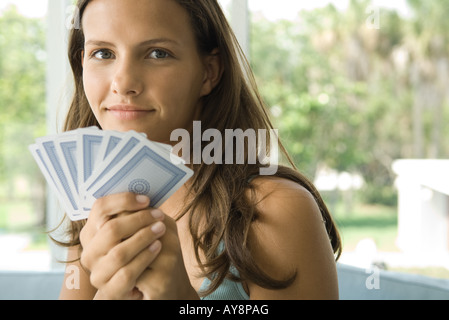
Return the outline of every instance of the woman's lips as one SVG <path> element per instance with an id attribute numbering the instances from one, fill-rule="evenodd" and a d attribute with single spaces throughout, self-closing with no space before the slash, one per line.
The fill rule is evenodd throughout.
<path id="1" fill-rule="evenodd" d="M 153 112 L 154 112 L 154 110 L 150 110 L 137 107 L 133 106 L 119 105 L 121 106 L 114 106 L 106 109 L 109 112 L 115 117 L 120 120 L 135 120 L 140 118 Z"/>

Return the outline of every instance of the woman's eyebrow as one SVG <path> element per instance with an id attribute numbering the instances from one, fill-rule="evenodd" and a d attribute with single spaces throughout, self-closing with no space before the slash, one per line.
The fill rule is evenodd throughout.
<path id="1" fill-rule="evenodd" d="M 87 46 L 89 45 L 100 46 L 114 47 L 116 46 L 112 43 L 104 41 L 96 40 L 89 40 L 85 42 L 86 47 Z"/>
<path id="2" fill-rule="evenodd" d="M 157 39 L 152 39 L 141 42 L 137 44 L 137 47 L 141 47 L 159 44 L 164 43 L 168 43 L 176 45 L 180 46 L 178 45 L 180 44 L 176 41 L 168 38 L 155 38 Z M 90 45 L 99 46 L 116 47 L 113 43 L 105 41 L 97 40 L 87 40 L 85 44 L 86 46 Z"/>
<path id="3" fill-rule="evenodd" d="M 153 39 L 145 41 L 144 41 L 138 44 L 139 47 L 154 45 L 163 43 L 167 43 L 177 45 L 179 46 L 180 45 L 177 41 L 167 38 L 155 38 L 157 39 Z"/>

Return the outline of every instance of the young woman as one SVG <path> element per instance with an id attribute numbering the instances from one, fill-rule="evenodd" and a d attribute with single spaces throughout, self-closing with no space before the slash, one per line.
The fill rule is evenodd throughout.
<path id="1" fill-rule="evenodd" d="M 60 294 L 63 299 L 338 299 L 336 262 L 341 252 L 340 238 L 329 212 L 313 185 L 293 167 L 280 166 L 274 176 L 258 175 L 264 164 L 202 164 L 190 165 L 195 173 L 187 183 L 158 209 L 151 209 L 151 199 L 127 193 L 108 196 L 97 201 L 93 207 L 88 220 L 71 224 L 68 263 L 81 269 L 80 290 L 70 290 L 64 285 Z M 69 45 L 69 56 L 75 80 L 76 92 L 66 120 L 66 130 L 96 125 L 105 130 L 133 130 L 146 133 L 150 140 L 174 144 L 170 139 L 171 132 L 179 128 L 192 130 L 193 121 L 201 121 L 202 129 L 215 128 L 224 134 L 225 129 L 272 129 L 271 125 L 247 63 L 219 5 L 215 0 L 79 0 L 81 28 L 72 30 Z"/>

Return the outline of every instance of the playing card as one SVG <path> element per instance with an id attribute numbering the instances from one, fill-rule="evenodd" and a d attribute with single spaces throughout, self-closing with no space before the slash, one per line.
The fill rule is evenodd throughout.
<path id="1" fill-rule="evenodd" d="M 116 131 L 104 131 L 104 136 L 102 144 L 98 152 L 98 159 L 97 159 L 99 162 L 103 162 L 107 157 L 123 139 L 124 133 Z"/>
<path id="2" fill-rule="evenodd" d="M 78 176 L 79 185 L 83 185 L 90 177 L 95 169 L 97 162 L 97 158 L 103 139 L 103 131 L 91 128 L 86 128 L 78 130 L 78 135 L 77 148 L 79 148 L 79 152 L 77 152 Z"/>
<path id="3" fill-rule="evenodd" d="M 64 210 L 66 211 L 70 218 L 76 217 L 78 213 L 74 211 L 71 206 L 67 205 L 70 202 L 63 200 L 64 196 L 60 190 L 48 167 L 42 156 L 42 152 L 37 144 L 29 145 L 29 149 L 35 160 L 37 164 L 44 176 L 50 187 L 57 195 L 62 205 Z"/>
<path id="4" fill-rule="evenodd" d="M 38 154 L 38 159 L 44 163 L 45 171 L 47 172 L 51 179 L 46 178 L 50 185 L 54 185 L 55 190 L 58 194 L 63 206 L 71 217 L 75 217 L 80 215 L 79 200 L 78 194 L 74 185 L 66 175 L 61 165 L 61 161 L 56 151 L 55 144 L 56 135 L 43 138 L 37 139 L 37 148 L 32 149 Z"/>
<path id="5" fill-rule="evenodd" d="M 142 135 L 134 131 L 130 131 L 125 134 L 122 139 L 106 158 L 101 162 L 97 169 L 85 183 L 83 189 L 87 194 L 91 189 L 95 185 L 116 165 L 128 154 L 132 151 L 135 146 L 144 139 Z M 85 198 L 83 196 L 83 201 Z"/>
<path id="6" fill-rule="evenodd" d="M 88 205 L 92 205 L 94 201 L 109 194 L 113 194 L 125 192 L 131 192 L 148 196 L 151 200 L 151 207 L 158 207 L 192 176 L 193 172 L 183 165 L 176 165 L 171 162 L 170 153 L 163 147 L 147 140 L 142 142 L 137 146 L 118 163 L 97 181 L 88 193 L 86 200 Z"/>
<path id="7" fill-rule="evenodd" d="M 77 193 L 79 193 L 78 181 L 77 150 L 77 142 L 78 138 L 76 132 L 68 132 L 63 134 L 56 137 L 54 142 L 55 144 L 56 152 L 60 160 L 60 163 L 66 177 L 71 179 Z"/>
<path id="8" fill-rule="evenodd" d="M 125 135 L 125 133 L 116 131 L 103 131 L 104 138 L 101 146 L 98 152 L 97 161 L 102 162 L 106 160 L 106 159 L 112 152 L 119 143 L 121 142 Z M 138 138 L 142 140 L 144 140 L 148 137 L 143 133 L 139 133 L 137 134 L 141 136 L 136 136 Z M 133 136 L 135 136 L 136 135 L 134 133 Z"/>
<path id="9" fill-rule="evenodd" d="M 147 195 L 151 200 L 151 206 L 158 207 L 186 182 L 193 175 L 192 171 L 185 166 L 182 159 L 172 154 L 170 145 L 149 141 L 144 134 L 133 131 L 125 133 L 113 131 L 104 131 L 94 127 L 89 127 L 37 139 L 36 144 L 30 145 L 29 149 L 48 183 L 59 199 L 70 220 L 75 221 L 88 218 L 92 206 L 96 199 L 107 195 L 124 192 L 130 192 Z"/>

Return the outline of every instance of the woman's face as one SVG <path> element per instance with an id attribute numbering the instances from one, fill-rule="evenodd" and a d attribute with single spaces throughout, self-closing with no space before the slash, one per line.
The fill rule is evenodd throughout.
<path id="1" fill-rule="evenodd" d="M 133 130 L 146 133 L 151 140 L 169 143 L 171 131 L 180 128 L 191 129 L 193 120 L 198 119 L 201 107 L 199 102 L 201 97 L 209 94 L 212 89 L 207 59 L 211 56 L 203 57 L 198 51 L 192 27 L 187 12 L 173 0 L 93 0 L 87 6 L 82 20 L 85 39 L 85 46 L 83 54 L 83 79 L 86 97 L 102 129 L 122 131 Z"/>

